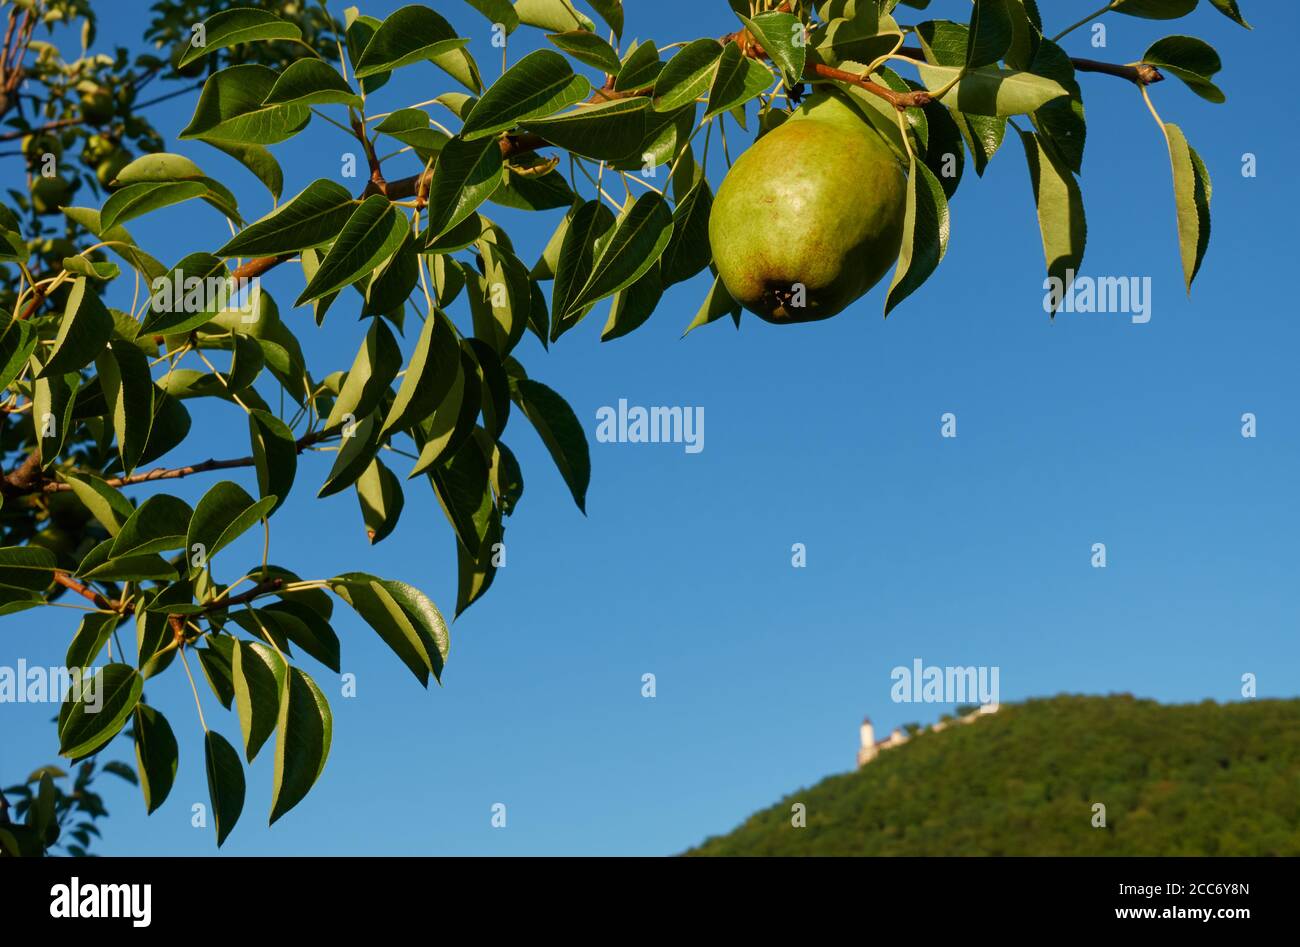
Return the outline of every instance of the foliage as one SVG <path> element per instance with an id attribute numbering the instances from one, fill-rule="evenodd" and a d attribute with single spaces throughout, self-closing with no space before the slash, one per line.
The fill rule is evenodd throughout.
<path id="1" fill-rule="evenodd" d="M 1300 855 L 1300 801 L 1293 790 L 1300 775 L 1300 700 L 1166 705 L 1118 694 L 1110 697 L 1061 696 L 999 707 L 999 713 L 917 738 L 887 751 L 855 773 L 833 776 L 758 813 L 730 834 L 707 839 L 691 855 L 1142 855 L 1147 856 Z M 791 827 L 791 805 L 806 805 L 807 828 Z M 1105 805 L 1105 828 L 1093 826 L 1095 803 Z"/>
<path id="2" fill-rule="evenodd" d="M 425 479 L 446 516 L 458 557 L 457 616 L 493 584 L 506 521 L 522 498 L 523 475 L 503 436 L 513 413 L 536 429 L 581 510 L 592 471 L 583 428 L 561 395 L 527 374 L 518 356 L 525 335 L 548 347 L 608 300 L 605 340 L 632 333 L 652 314 L 665 288 L 709 270 L 707 157 L 714 130 L 728 158 L 727 124 L 761 134 L 779 124 L 810 83 L 831 83 L 850 93 L 910 173 L 908 224 L 888 305 L 892 309 L 934 273 L 949 241 L 948 206 L 968 159 L 981 175 L 1011 126 L 1025 144 L 1050 273 L 1077 269 L 1086 235 L 1078 183 L 1086 131 L 1078 72 L 1103 72 L 1147 91 L 1168 70 L 1213 103 L 1219 59 L 1203 41 L 1171 36 L 1126 66 L 1073 61 L 1043 27 L 1035 0 L 975 0 L 969 24 L 934 19 L 904 26 L 898 0 L 827 0 L 821 3 L 733 0 L 737 32 L 668 45 L 625 40 L 621 0 L 588 3 L 601 25 L 567 0 L 473 0 L 457 13 L 500 40 L 503 74 L 489 83 L 459 30 L 429 6 L 407 5 L 381 21 L 349 7 L 339 20 L 320 2 L 232 8 L 209 0 L 162 0 L 152 6 L 144 52 L 93 53 L 98 8 L 88 0 L 10 0 L 0 61 L 0 140 L 20 142 L 28 179 L 0 205 L 0 386 L 3 390 L 0 614 L 76 598 L 90 607 L 70 643 L 68 665 L 101 668 L 112 712 L 92 715 L 70 700 L 59 717 L 61 752 L 72 760 L 94 755 L 131 720 L 143 793 L 150 812 L 166 799 L 179 750 L 163 712 L 140 702 L 145 679 L 182 668 L 237 716 L 246 760 L 275 736 L 274 821 L 302 799 L 326 765 L 332 724 L 328 703 L 293 649 L 337 673 L 336 599 L 368 623 L 421 683 L 440 679 L 450 641 L 442 610 L 416 588 L 359 571 L 305 580 L 285 566 L 211 561 L 241 535 L 263 532 L 296 483 L 303 451 L 334 450 L 337 460 L 317 495 L 354 492 L 369 543 L 390 535 L 407 501 L 397 458 L 412 458 L 407 477 Z M 196 92 L 192 120 L 174 135 L 238 159 L 268 191 L 270 210 L 241 208 L 230 186 L 168 147 L 142 111 L 156 100 Z M 1205 165 L 1175 125 L 1159 123 L 1171 150 L 1184 263 L 1189 286 L 1208 246 L 1210 183 Z M 326 177 L 287 182 L 273 150 L 317 121 L 346 133 L 368 180 L 357 190 Z M 161 262 L 128 231 L 137 218 L 198 201 L 212 231 L 204 252 Z M 212 730 L 203 745 L 220 843 L 239 817 L 244 791 L 240 752 Z M 148 469 L 163 458 L 211 454 L 190 421 L 200 401 L 247 415 L 247 455 Z M 351 365 L 308 365 L 298 338 L 306 319 L 346 330 L 359 312 L 366 326 Z M 555 235 L 532 266 L 487 213 L 490 204 L 554 215 Z M 414 104 L 383 98 L 392 73 L 431 66 L 437 94 Z M 1188 12 L 1196 0 L 1114 0 L 1105 12 L 1167 19 Z M 242 469 L 245 484 L 217 478 L 195 506 L 161 489 L 172 479 Z M 302 290 L 292 302 L 247 284 L 280 266 L 302 269 Z M 716 280 L 690 329 L 740 310 Z M 1215 0 L 1217 8 L 1244 25 L 1234 3 Z M 151 82 L 172 91 L 141 100 Z M 530 52 L 512 56 L 526 27 Z"/>
<path id="3" fill-rule="evenodd" d="M 115 760 L 97 769 L 96 760 L 89 760 L 79 765 L 75 778 L 56 766 L 42 767 L 29 775 L 25 782 L 0 790 L 0 857 L 64 854 L 75 856 L 87 856 L 95 838 L 101 837 L 96 822 L 108 815 L 100 795 L 94 791 L 93 782 L 100 773 L 108 772 L 133 784 L 138 782 L 135 770 L 127 764 Z M 61 783 L 71 778 L 71 785 L 65 790 Z"/>

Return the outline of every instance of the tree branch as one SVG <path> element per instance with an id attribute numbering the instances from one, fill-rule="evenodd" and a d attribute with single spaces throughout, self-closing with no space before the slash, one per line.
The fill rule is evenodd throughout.
<path id="1" fill-rule="evenodd" d="M 1165 78 L 1156 67 L 1142 63 L 1127 65 L 1116 64 L 1081 58 L 1071 57 L 1071 61 L 1076 71 L 1106 74 L 1124 79 L 1140 86 L 1153 84 L 1161 81 Z M 923 63 L 927 61 L 923 50 L 916 47 L 904 47 L 899 49 L 898 55 Z"/>
<path id="2" fill-rule="evenodd" d="M 105 480 L 107 486 L 120 487 L 160 480 L 177 479 L 204 472 L 253 466 L 256 458 L 250 456 L 221 460 L 211 459 L 196 464 L 170 468 L 158 468 L 142 473 Z M 337 427 L 321 429 L 303 436 L 295 441 L 296 452 L 300 453 L 309 447 L 335 435 L 338 431 Z M 63 492 L 73 489 L 70 484 L 54 481 L 44 482 L 43 493 Z M 38 492 L 34 489 L 18 490 L 17 494 Z M 28 466 L 31 462 L 30 456 L 19 471 Z M 19 472 L 15 471 L 6 480 L 11 479 Z"/>
<path id="3" fill-rule="evenodd" d="M 109 600 L 97 591 L 79 582 L 66 572 L 62 571 L 55 571 L 53 577 L 55 582 L 91 601 L 99 608 L 111 611 L 119 611 L 122 603 Z M 129 609 L 122 614 L 131 614 Z"/>

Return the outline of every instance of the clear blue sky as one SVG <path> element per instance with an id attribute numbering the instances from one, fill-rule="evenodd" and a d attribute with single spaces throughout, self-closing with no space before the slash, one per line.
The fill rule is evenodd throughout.
<path id="1" fill-rule="evenodd" d="M 852 767 L 861 716 L 885 729 L 951 709 L 892 704 L 890 669 L 919 657 L 931 665 L 998 665 L 1004 702 L 1063 692 L 1127 692 L 1171 702 L 1238 699 L 1241 674 L 1257 673 L 1261 696 L 1295 696 L 1300 679 L 1295 488 L 1299 449 L 1295 360 L 1300 338 L 1292 294 L 1281 285 L 1294 266 L 1295 122 L 1286 100 L 1295 54 L 1282 40 L 1300 28 L 1295 4 L 1243 0 L 1252 34 L 1203 4 L 1192 18 L 1172 25 L 1109 15 L 1109 49 L 1090 51 L 1085 30 L 1066 41 L 1073 54 L 1132 62 L 1159 36 L 1187 32 L 1211 40 L 1224 56 L 1225 107 L 1202 102 L 1174 79 L 1152 89 L 1165 120 L 1179 123 L 1214 175 L 1214 239 L 1191 301 L 1182 289 L 1166 146 L 1134 87 L 1110 76 L 1083 77 L 1090 133 L 1083 180 L 1090 227 L 1085 274 L 1151 276 L 1155 311 L 1146 326 L 1118 316 L 1044 315 L 1042 255 L 1022 149 L 1011 139 L 981 181 L 969 172 L 954 203 L 951 251 L 934 279 L 885 322 L 882 285 L 835 320 L 807 326 L 715 323 L 680 339 L 708 286 L 704 277 L 672 289 L 647 325 L 623 341 L 598 343 L 605 305 L 546 354 L 530 336 L 517 353 L 532 375 L 563 392 L 588 428 L 594 469 L 586 519 L 577 512 L 540 442 L 517 413 L 505 437 L 522 461 L 527 490 L 507 533 L 508 565 L 485 600 L 456 622 L 444 685 L 425 692 L 371 631 L 340 604 L 336 626 L 360 694 L 344 700 L 329 671 L 305 659 L 335 708 L 334 750 L 320 783 L 301 806 L 268 831 L 272 754 L 269 747 L 250 770 L 248 802 L 225 854 L 665 854 L 679 851 L 797 788 Z M 305 460 L 293 498 L 274 519 L 272 557 L 313 578 L 356 568 L 418 584 L 450 614 L 456 597 L 453 538 L 424 480 L 410 482 L 402 525 L 382 545 L 367 549 L 353 492 L 315 501 L 330 455 Z M 199 726 L 184 676 L 175 668 L 146 690 L 169 717 L 183 745 L 178 783 L 165 807 L 147 819 L 137 790 L 104 776 L 109 810 L 101 853 L 213 854 L 213 831 L 190 828 L 190 804 L 207 801 Z M 703 405 L 707 424 L 702 454 L 667 445 L 594 443 L 595 411 L 622 398 L 639 405 Z M 629 2 L 627 35 L 674 42 L 735 28 L 724 0 Z M 189 204 L 132 224 L 137 240 L 166 262 L 219 243 L 225 227 L 213 211 Z M 50 705 L 5 708 L 0 777 L 10 782 L 58 753 Z M 61 609 L 8 617 L 0 634 L 5 661 L 60 662 L 74 623 Z M 315 177 L 337 176 L 348 139 L 320 119 L 279 151 L 291 195 Z M 342 298 L 319 331 L 305 312 L 287 313 L 313 363 L 346 369 L 364 332 Z M 174 462 L 247 453 L 243 413 L 231 407 L 195 419 L 203 440 Z M 234 186 L 249 218 L 267 210 L 267 194 L 246 172 L 205 144 L 168 142 Z M 379 93 L 373 111 L 425 100 L 455 85 L 434 68 L 414 66 Z M 147 3 L 104 3 L 99 45 L 136 43 Z M 489 208 L 531 261 L 557 218 Z M 498 74 L 485 23 L 466 3 L 436 4 L 468 36 L 488 77 Z M 297 267 L 283 266 L 266 284 L 286 308 L 303 283 Z M 155 108 L 156 125 L 171 136 L 189 119 L 192 98 Z M 1045 3 L 1058 29 L 1095 8 L 1096 0 Z M 239 722 L 204 694 L 209 722 L 237 743 Z M 260 552 L 250 543 L 224 555 L 231 578 Z M 964 18 L 966 0 L 936 0 L 927 15 Z M 957 414 L 959 437 L 939 438 L 942 413 Z M 1090 567 L 1092 543 L 1107 543 L 1109 568 Z M 1242 413 L 1258 415 L 1259 437 L 1240 437 Z M 213 479 L 187 480 L 178 492 L 193 500 Z M 508 805 L 508 828 L 492 829 L 490 807 Z M 657 675 L 658 697 L 640 697 L 642 673 Z M 808 568 L 791 568 L 794 542 L 807 544 Z M 1244 152 L 1258 155 L 1258 178 L 1239 173 Z M 382 16 L 398 3 L 362 4 Z"/>

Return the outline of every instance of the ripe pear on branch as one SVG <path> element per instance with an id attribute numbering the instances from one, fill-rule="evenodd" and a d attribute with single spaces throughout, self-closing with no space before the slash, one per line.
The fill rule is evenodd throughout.
<path id="1" fill-rule="evenodd" d="M 731 296 L 747 309 L 772 323 L 809 322 L 834 316 L 875 286 L 897 259 L 903 232 L 907 184 L 904 171 L 887 143 L 842 93 L 830 89 L 814 93 L 778 128 L 764 136 L 738 158 L 720 186 L 709 221 L 710 243 L 719 275 Z"/>

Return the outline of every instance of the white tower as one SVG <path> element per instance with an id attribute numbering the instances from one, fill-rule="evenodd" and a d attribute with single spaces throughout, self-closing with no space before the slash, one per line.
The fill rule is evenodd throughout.
<path id="1" fill-rule="evenodd" d="M 860 728 L 860 746 L 857 756 L 857 767 L 861 767 L 875 758 L 878 751 L 875 744 L 873 727 L 869 718 L 865 718 Z"/>

